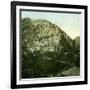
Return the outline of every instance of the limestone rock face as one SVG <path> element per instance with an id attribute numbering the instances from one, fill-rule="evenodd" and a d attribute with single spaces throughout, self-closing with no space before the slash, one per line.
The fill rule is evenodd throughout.
<path id="1" fill-rule="evenodd" d="M 72 43 L 72 41 L 70 37 L 56 25 L 46 20 L 29 20 L 31 19 L 27 20 L 29 24 L 29 28 L 27 30 L 25 29 L 23 33 L 24 35 L 23 41 L 25 41 L 27 48 L 32 51 L 36 51 L 40 50 L 41 52 L 52 51 L 52 52 L 55 51 L 55 52 L 58 51 L 59 51 L 63 48 L 65 47 L 63 46 L 69 47 L 67 46 L 71 47 Z"/>

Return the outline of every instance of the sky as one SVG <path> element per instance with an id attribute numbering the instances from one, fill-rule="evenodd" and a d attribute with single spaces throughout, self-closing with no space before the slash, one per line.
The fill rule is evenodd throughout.
<path id="1" fill-rule="evenodd" d="M 78 36 L 80 36 L 80 35 L 81 21 L 80 23 L 81 19 L 81 14 L 73 13 L 74 14 L 70 13 L 66 13 L 60 12 L 61 13 L 51 12 L 41 12 L 37 11 L 39 12 L 35 11 L 22 11 L 21 14 L 21 18 L 25 18 L 28 17 L 36 20 L 37 19 L 44 19 L 48 20 L 57 25 L 65 32 L 73 39 Z"/>

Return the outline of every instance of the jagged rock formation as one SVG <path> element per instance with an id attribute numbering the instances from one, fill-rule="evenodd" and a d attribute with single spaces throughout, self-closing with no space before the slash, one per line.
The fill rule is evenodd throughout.
<path id="1" fill-rule="evenodd" d="M 28 42 L 27 47 L 28 48 L 33 51 L 43 50 L 42 51 L 42 52 L 49 51 L 57 51 L 61 49 L 62 47 L 63 49 L 63 45 L 60 45 L 64 42 L 63 41 L 65 42 L 65 40 L 67 45 L 68 43 L 68 46 L 71 46 L 71 41 L 72 41 L 70 37 L 63 32 L 59 27 L 54 24 L 53 24 L 50 22 L 46 20 L 32 20 L 34 21 L 29 21 L 30 24 L 28 29 L 26 31 L 26 27 L 23 33 L 24 35 L 24 40 L 27 44 Z"/>

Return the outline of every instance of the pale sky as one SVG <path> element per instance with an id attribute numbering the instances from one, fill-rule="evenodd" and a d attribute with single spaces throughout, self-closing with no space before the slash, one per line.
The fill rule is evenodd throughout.
<path id="1" fill-rule="evenodd" d="M 44 19 L 48 20 L 57 25 L 65 32 L 73 39 L 78 36 L 80 36 L 81 21 L 80 18 L 81 20 L 81 14 L 72 13 L 74 14 L 70 13 L 64 13 L 60 12 L 62 13 L 50 12 L 41 12 L 37 11 L 39 12 L 33 11 L 22 11 L 21 14 L 21 18 L 25 18 L 28 17 L 34 19 Z"/>

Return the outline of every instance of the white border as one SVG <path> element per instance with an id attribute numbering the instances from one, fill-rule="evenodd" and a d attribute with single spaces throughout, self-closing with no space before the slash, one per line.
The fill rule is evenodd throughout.
<path id="1" fill-rule="evenodd" d="M 17 61 L 16 66 L 16 72 L 17 70 L 16 74 L 17 73 L 16 77 L 16 81 L 17 85 L 28 84 L 46 83 L 61 82 L 65 82 L 80 81 L 84 81 L 84 10 L 82 9 L 74 9 L 62 8 L 58 8 L 44 7 L 40 7 L 26 6 L 17 6 L 16 9 L 16 42 L 17 40 L 16 44 L 16 48 L 17 52 L 16 51 L 17 56 L 16 54 L 17 58 L 16 56 L 16 63 Z M 20 24 L 19 26 L 19 24 L 20 20 L 19 22 L 20 18 L 20 9 L 31 9 L 35 10 L 33 9 L 38 10 L 49 10 L 54 11 L 52 10 L 56 11 L 54 10 L 58 11 L 62 11 L 77 12 L 81 12 L 81 23 L 80 38 L 80 76 L 75 76 L 65 77 L 61 77 L 47 78 L 43 78 L 29 79 L 21 79 L 20 81 L 20 75 L 19 77 L 20 73 L 20 69 L 19 64 L 20 66 L 19 62 L 20 64 L 19 57 L 19 49 L 20 51 L 19 46 L 19 34 L 20 36 L 19 32 L 20 34 L 19 29 Z"/>

